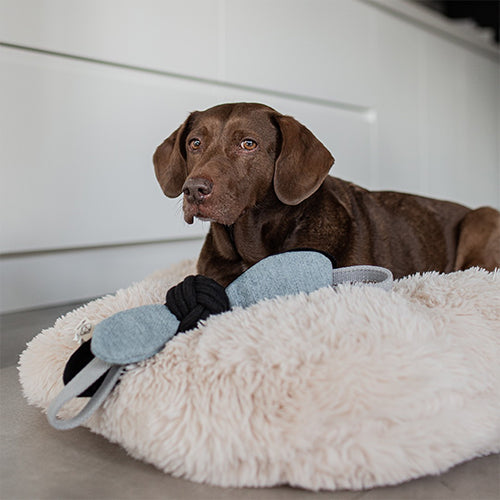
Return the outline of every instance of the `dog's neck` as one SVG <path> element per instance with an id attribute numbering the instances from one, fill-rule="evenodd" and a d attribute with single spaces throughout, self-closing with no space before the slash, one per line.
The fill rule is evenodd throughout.
<path id="1" fill-rule="evenodd" d="M 234 229 L 234 224 L 230 224 L 232 225 L 225 225 L 223 226 L 226 231 L 228 237 L 230 242 L 234 248 L 236 253 L 237 253 L 236 244 L 235 246 Z"/>
<path id="2" fill-rule="evenodd" d="M 228 226 L 212 222 L 200 256 L 198 272 L 213 278 L 225 286 L 247 269 L 268 256 L 297 248 L 310 248 L 331 253 L 340 261 L 344 258 L 349 246 L 351 228 L 348 222 L 348 216 L 342 203 L 333 204 L 329 192 L 332 186 L 326 189 L 322 186 L 316 193 L 296 206 L 291 206 L 265 200 L 244 212 L 232 225 Z M 336 222 L 339 230 L 325 239 L 321 226 L 322 218 L 317 215 L 322 214 L 330 220 Z M 327 177 L 326 183 L 334 182 Z"/>
<path id="3" fill-rule="evenodd" d="M 263 200 L 253 207 L 247 210 L 230 226 L 218 225 L 218 235 L 222 240 L 226 252 L 230 252 L 233 259 L 243 260 L 244 264 L 250 266 L 270 255 L 305 246 L 327 251 L 341 255 L 345 253 L 349 242 L 351 229 L 348 223 L 349 218 L 347 214 L 345 205 L 339 201 L 333 203 L 329 195 L 334 183 L 340 184 L 337 188 L 340 192 L 343 183 L 328 176 L 322 186 L 311 196 L 299 204 L 294 206 L 286 205 L 278 201 L 274 191 L 269 192 Z M 330 234 L 327 242 L 319 225 L 321 221 L 320 213 L 328 214 L 328 219 L 337 223 L 338 231 L 334 234 Z"/>
<path id="4" fill-rule="evenodd" d="M 250 266 L 270 255 L 281 252 L 290 248 L 298 220 L 302 211 L 301 207 L 296 207 L 281 205 L 275 201 L 275 195 L 273 191 L 268 196 L 255 206 L 247 210 L 231 225 L 223 225 L 212 222 L 212 229 L 217 236 L 216 238 L 223 252 L 228 258 L 230 253 L 233 259 L 242 260 L 245 266 Z"/>

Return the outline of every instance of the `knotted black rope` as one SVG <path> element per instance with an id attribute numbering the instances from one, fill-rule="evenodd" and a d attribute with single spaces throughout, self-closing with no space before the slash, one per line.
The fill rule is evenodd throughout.
<path id="1" fill-rule="evenodd" d="M 201 275 L 189 276 L 180 283 L 169 290 L 166 296 L 166 305 L 180 322 L 177 333 L 184 332 L 189 330 L 195 328 L 198 322 L 205 319 L 212 314 L 218 314 L 229 310 L 230 306 L 229 299 L 223 286 L 219 284 L 214 280 Z"/>

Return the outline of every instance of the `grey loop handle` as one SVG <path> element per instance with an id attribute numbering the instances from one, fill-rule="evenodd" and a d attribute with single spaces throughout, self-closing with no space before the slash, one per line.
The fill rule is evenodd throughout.
<path id="1" fill-rule="evenodd" d="M 50 405 L 47 411 L 47 418 L 51 426 L 59 430 L 67 430 L 72 429 L 80 425 L 85 421 L 100 407 L 115 385 L 126 367 L 119 365 L 112 365 L 98 358 L 94 358 L 67 384 Z M 84 408 L 75 416 L 66 420 L 58 418 L 57 415 L 62 407 L 73 398 L 75 398 L 103 375 L 108 369 L 109 371 L 103 382 Z"/>
<path id="2" fill-rule="evenodd" d="M 350 283 L 355 284 L 361 284 L 381 288 L 387 291 L 392 290 L 393 280 L 393 276 L 391 271 L 385 268 L 376 266 L 363 265 L 361 266 L 353 266 L 333 269 L 333 274 L 332 285 L 346 284 Z"/>

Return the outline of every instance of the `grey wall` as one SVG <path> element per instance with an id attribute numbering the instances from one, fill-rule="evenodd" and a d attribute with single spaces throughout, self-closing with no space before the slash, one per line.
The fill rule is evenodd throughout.
<path id="1" fill-rule="evenodd" d="M 255 0 L 250 4 L 241 0 L 194 0 L 187 2 L 156 0 L 0 0 L 0 142 L 2 237 L 2 310 L 12 310 L 72 300 L 110 292 L 173 262 L 197 256 L 207 226 L 183 224 L 179 200 L 166 200 L 155 182 L 151 161 L 153 149 L 193 111 L 223 102 L 246 100 L 263 102 L 302 121 L 331 149 L 337 161 L 331 173 L 371 188 L 401 190 L 454 200 L 473 206 L 500 204 L 498 51 L 433 14 L 429 14 L 408 3 L 361 0 Z"/>

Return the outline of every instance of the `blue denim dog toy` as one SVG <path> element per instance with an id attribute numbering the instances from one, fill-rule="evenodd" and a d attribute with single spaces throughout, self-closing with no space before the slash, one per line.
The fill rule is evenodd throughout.
<path id="1" fill-rule="evenodd" d="M 47 416 L 49 423 L 58 430 L 71 429 L 80 425 L 92 415 L 101 405 L 118 381 L 127 366 L 149 358 L 161 351 L 167 342 L 178 333 L 194 328 L 198 322 L 212 314 L 220 313 L 235 307 L 247 307 L 262 300 L 301 293 L 310 293 L 321 288 L 339 284 L 356 282 L 388 289 L 392 288 L 392 274 L 386 269 L 373 266 L 357 266 L 336 269 L 331 257 L 315 250 L 299 250 L 270 256 L 254 265 L 224 289 L 214 281 L 202 276 L 190 276 L 167 292 L 167 304 L 146 305 L 120 312 L 104 320 L 95 326 L 92 339 L 81 346 L 69 360 L 65 372 L 65 387 L 49 406 Z M 57 419 L 57 413 L 67 402 L 78 396 L 91 396 L 90 400 L 80 413 L 67 420 Z M 76 373 L 67 375 L 68 370 Z"/>

